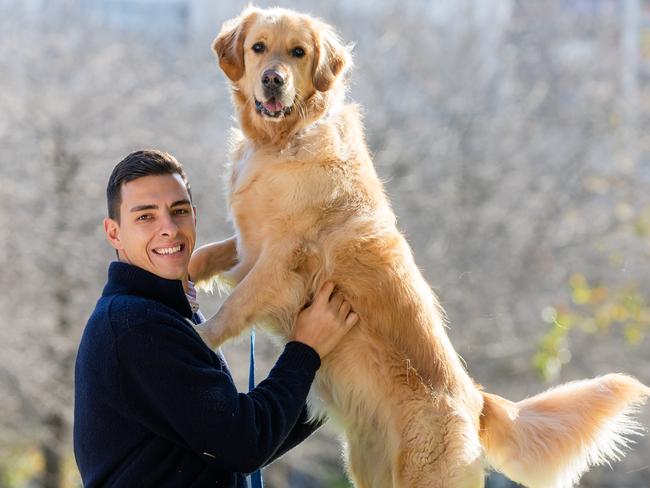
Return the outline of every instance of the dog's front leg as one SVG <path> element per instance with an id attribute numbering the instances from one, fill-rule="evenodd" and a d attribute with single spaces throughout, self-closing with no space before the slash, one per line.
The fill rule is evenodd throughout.
<path id="1" fill-rule="evenodd" d="M 206 343 L 213 349 L 227 340 L 237 336 L 259 319 L 270 316 L 279 319 L 293 318 L 305 300 L 305 282 L 292 266 L 291 257 L 277 252 L 263 252 L 250 271 L 236 287 L 216 314 L 197 328 Z"/>
<path id="2" fill-rule="evenodd" d="M 189 264 L 189 273 L 192 280 L 198 284 L 208 282 L 214 278 L 217 274 L 230 269 L 237 264 L 237 239 L 235 235 L 225 240 L 204 245 L 194 251 Z"/>

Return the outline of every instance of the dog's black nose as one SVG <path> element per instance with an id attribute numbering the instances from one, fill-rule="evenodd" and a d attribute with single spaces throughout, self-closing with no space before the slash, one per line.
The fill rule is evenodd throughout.
<path id="1" fill-rule="evenodd" d="M 262 82 L 264 87 L 272 89 L 273 88 L 277 88 L 283 86 L 285 81 L 283 76 L 278 72 L 274 70 L 270 69 L 271 70 L 266 70 L 263 74 L 262 78 Z"/>

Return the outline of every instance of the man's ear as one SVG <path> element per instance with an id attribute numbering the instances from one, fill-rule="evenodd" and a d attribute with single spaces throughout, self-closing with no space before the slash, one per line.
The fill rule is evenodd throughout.
<path id="1" fill-rule="evenodd" d="M 109 218 L 105 218 L 103 222 L 105 232 L 107 239 L 113 248 L 114 247 L 117 251 L 123 249 L 120 237 L 120 232 L 119 223 L 113 219 Z"/>
<path id="2" fill-rule="evenodd" d="M 314 21 L 312 28 L 312 35 L 314 42 L 313 84 L 316 90 L 323 92 L 327 91 L 338 77 L 343 75 L 346 70 L 352 65 L 352 59 L 349 47 L 345 46 L 331 26 L 319 21 Z"/>
<path id="3" fill-rule="evenodd" d="M 248 29 L 258 14 L 258 10 L 250 6 L 239 16 L 224 23 L 220 32 L 214 41 L 212 47 L 219 61 L 219 65 L 226 75 L 231 81 L 235 82 L 242 78 L 244 71 L 244 42 Z"/>

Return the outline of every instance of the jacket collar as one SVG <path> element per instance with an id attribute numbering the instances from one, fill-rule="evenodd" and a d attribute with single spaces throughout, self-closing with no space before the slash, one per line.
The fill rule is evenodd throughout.
<path id="1" fill-rule="evenodd" d="M 136 266 L 123 262 L 115 261 L 110 263 L 108 271 L 108 280 L 101 295 L 106 296 L 121 294 L 133 295 L 154 300 L 173 309 L 185 317 L 192 319 L 193 315 L 191 308 L 180 280 L 171 280 L 163 278 Z"/>

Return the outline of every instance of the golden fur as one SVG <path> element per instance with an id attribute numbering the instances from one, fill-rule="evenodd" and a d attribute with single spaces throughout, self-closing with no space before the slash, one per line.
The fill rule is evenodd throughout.
<path id="1" fill-rule="evenodd" d="M 324 280 L 334 280 L 360 316 L 360 322 L 323 362 L 315 381 L 314 409 L 323 408 L 345 431 L 347 469 L 357 488 L 482 487 L 486 463 L 526 486 L 538 488 L 571 487 L 588 466 L 617 457 L 627 435 L 639 429 L 627 416 L 630 408 L 643 402 L 650 390 L 633 378 L 616 374 L 565 385 L 517 403 L 481 391 L 467 374 L 445 332 L 443 310 L 415 264 L 409 246 L 397 228 L 395 218 L 367 150 L 358 107 L 344 103 L 345 74 L 351 63 L 349 52 L 329 26 L 316 19 L 287 10 L 247 8 L 239 17 L 225 24 L 213 45 L 221 67 L 230 80 L 241 130 L 234 133 L 228 201 L 237 236 L 197 251 L 192 275 L 205 283 L 218 276 L 236 286 L 218 313 L 200 332 L 211 345 L 219 344 L 261 321 L 273 332 L 288 338 L 296 315 Z M 283 75 L 286 89 L 276 97 L 294 105 L 291 112 L 267 118 L 255 106 L 265 95 L 260 79 L 269 68 Z M 254 42 L 264 42 L 264 52 L 253 51 Z M 305 51 L 301 58 L 292 54 L 297 44 Z"/>

